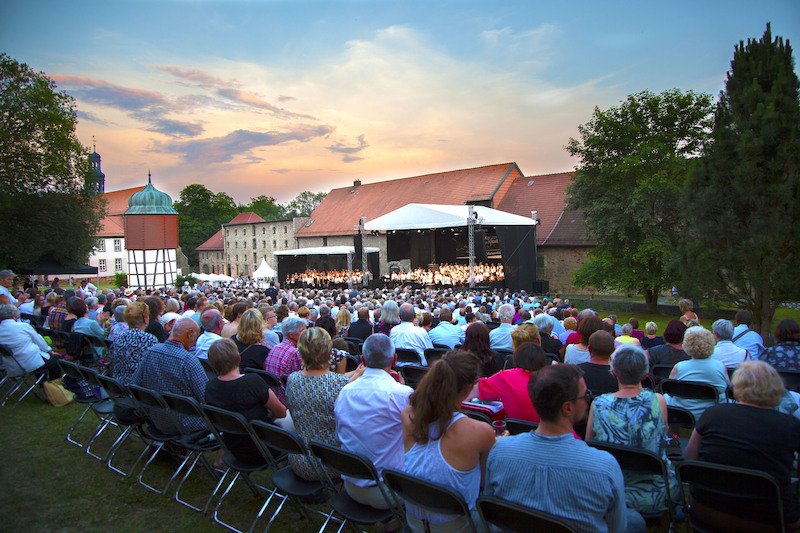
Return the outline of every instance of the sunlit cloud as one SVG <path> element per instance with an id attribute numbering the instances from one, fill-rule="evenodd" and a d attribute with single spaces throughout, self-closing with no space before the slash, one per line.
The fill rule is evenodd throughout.
<path id="1" fill-rule="evenodd" d="M 162 71 L 184 81 L 189 82 L 189 84 L 204 87 L 239 86 L 239 82 L 234 79 L 225 80 L 200 69 L 192 68 L 184 68 L 173 65 L 152 65 L 152 68 Z"/>
<path id="2" fill-rule="evenodd" d="M 361 160 L 364 158 L 354 155 L 359 152 L 370 146 L 369 145 L 364 134 L 362 134 L 357 137 L 357 144 L 354 146 L 349 146 L 342 142 L 338 141 L 327 147 L 328 150 L 334 153 L 343 154 L 341 160 L 346 163 L 349 163 Z"/>
<path id="3" fill-rule="evenodd" d="M 307 115 L 291 112 L 270 103 L 253 93 L 241 90 L 229 88 L 219 88 L 216 92 L 221 96 L 235 102 L 258 109 L 267 111 L 280 118 L 289 119 L 302 119 L 317 120 L 314 116 Z"/>

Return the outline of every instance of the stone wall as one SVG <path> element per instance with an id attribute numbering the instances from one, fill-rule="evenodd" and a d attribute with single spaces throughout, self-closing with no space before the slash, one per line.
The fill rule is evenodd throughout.
<path id="1" fill-rule="evenodd" d="M 573 274 L 578 267 L 586 261 L 590 247 L 539 247 L 537 251 L 539 258 L 539 267 L 537 271 L 538 280 L 548 281 L 549 292 L 553 294 L 557 292 L 566 293 L 574 293 L 579 291 L 572 283 Z"/>
<path id="2" fill-rule="evenodd" d="M 229 271 L 224 273 L 235 277 L 242 276 L 248 277 L 260 264 L 263 258 L 273 269 L 277 269 L 277 261 L 272 252 L 300 247 L 295 235 L 296 232 L 308 218 L 298 217 L 290 220 L 286 220 L 224 226 L 223 233 L 225 265 L 230 265 Z"/>

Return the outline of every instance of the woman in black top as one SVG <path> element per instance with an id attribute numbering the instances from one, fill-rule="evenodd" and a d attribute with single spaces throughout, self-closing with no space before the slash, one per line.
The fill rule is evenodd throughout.
<path id="1" fill-rule="evenodd" d="M 161 316 L 164 310 L 164 304 L 161 298 L 156 296 L 149 296 L 143 301 L 149 307 L 149 321 L 146 327 L 145 332 L 149 333 L 156 337 L 159 343 L 163 343 L 167 338 L 166 332 L 160 321 Z"/>
<path id="2" fill-rule="evenodd" d="M 665 329 L 663 338 L 666 343 L 651 347 L 647 352 L 650 359 L 651 367 L 654 365 L 669 365 L 673 366 L 678 362 L 690 359 L 690 357 L 683 349 L 682 344 L 686 326 L 678 320 L 671 320 Z"/>
<path id="3" fill-rule="evenodd" d="M 231 339 L 235 344 L 239 351 L 241 358 L 240 368 L 253 368 L 264 370 L 266 357 L 269 353 L 269 348 L 262 344 L 264 337 L 263 331 L 264 325 L 261 313 L 256 309 L 249 309 L 240 316 L 237 332 Z"/>

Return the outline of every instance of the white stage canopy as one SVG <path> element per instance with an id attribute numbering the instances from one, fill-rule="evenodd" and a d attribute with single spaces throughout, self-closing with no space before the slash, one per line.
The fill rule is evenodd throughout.
<path id="1" fill-rule="evenodd" d="M 463 205 L 420 204 L 410 203 L 398 209 L 367 222 L 364 229 L 368 231 L 413 230 L 459 227 L 467 226 L 470 205 Z M 536 225 L 536 220 L 482 206 L 472 206 L 479 219 L 477 223 L 487 226 L 531 226 Z"/>
<path id="2" fill-rule="evenodd" d="M 273 252 L 273 255 L 278 256 L 289 256 L 312 255 L 342 255 L 355 254 L 355 250 L 353 246 L 324 246 L 322 247 L 315 247 L 295 249 L 283 250 Z M 375 247 L 365 247 L 364 249 L 366 253 L 375 253 L 379 252 L 379 248 Z"/>
<path id="3" fill-rule="evenodd" d="M 252 274 L 252 278 L 257 279 L 275 278 L 277 274 L 268 264 L 264 258 L 259 266 Z"/>
<path id="4" fill-rule="evenodd" d="M 227 282 L 234 281 L 235 278 L 228 276 L 220 274 L 212 274 L 194 273 L 189 274 L 196 279 L 205 281 L 216 282 Z"/>

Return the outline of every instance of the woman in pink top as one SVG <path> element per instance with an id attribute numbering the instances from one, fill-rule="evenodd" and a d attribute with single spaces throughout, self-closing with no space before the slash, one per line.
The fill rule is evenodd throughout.
<path id="1" fill-rule="evenodd" d="M 480 400 L 498 400 L 502 402 L 507 417 L 520 419 L 538 423 L 540 419 L 531 401 L 528 391 L 528 384 L 531 374 L 548 364 L 548 359 L 540 346 L 531 342 L 523 343 L 514 353 L 513 358 L 516 368 L 501 371 L 487 378 L 480 378 L 477 387 L 478 391 L 477 395 Z"/>

